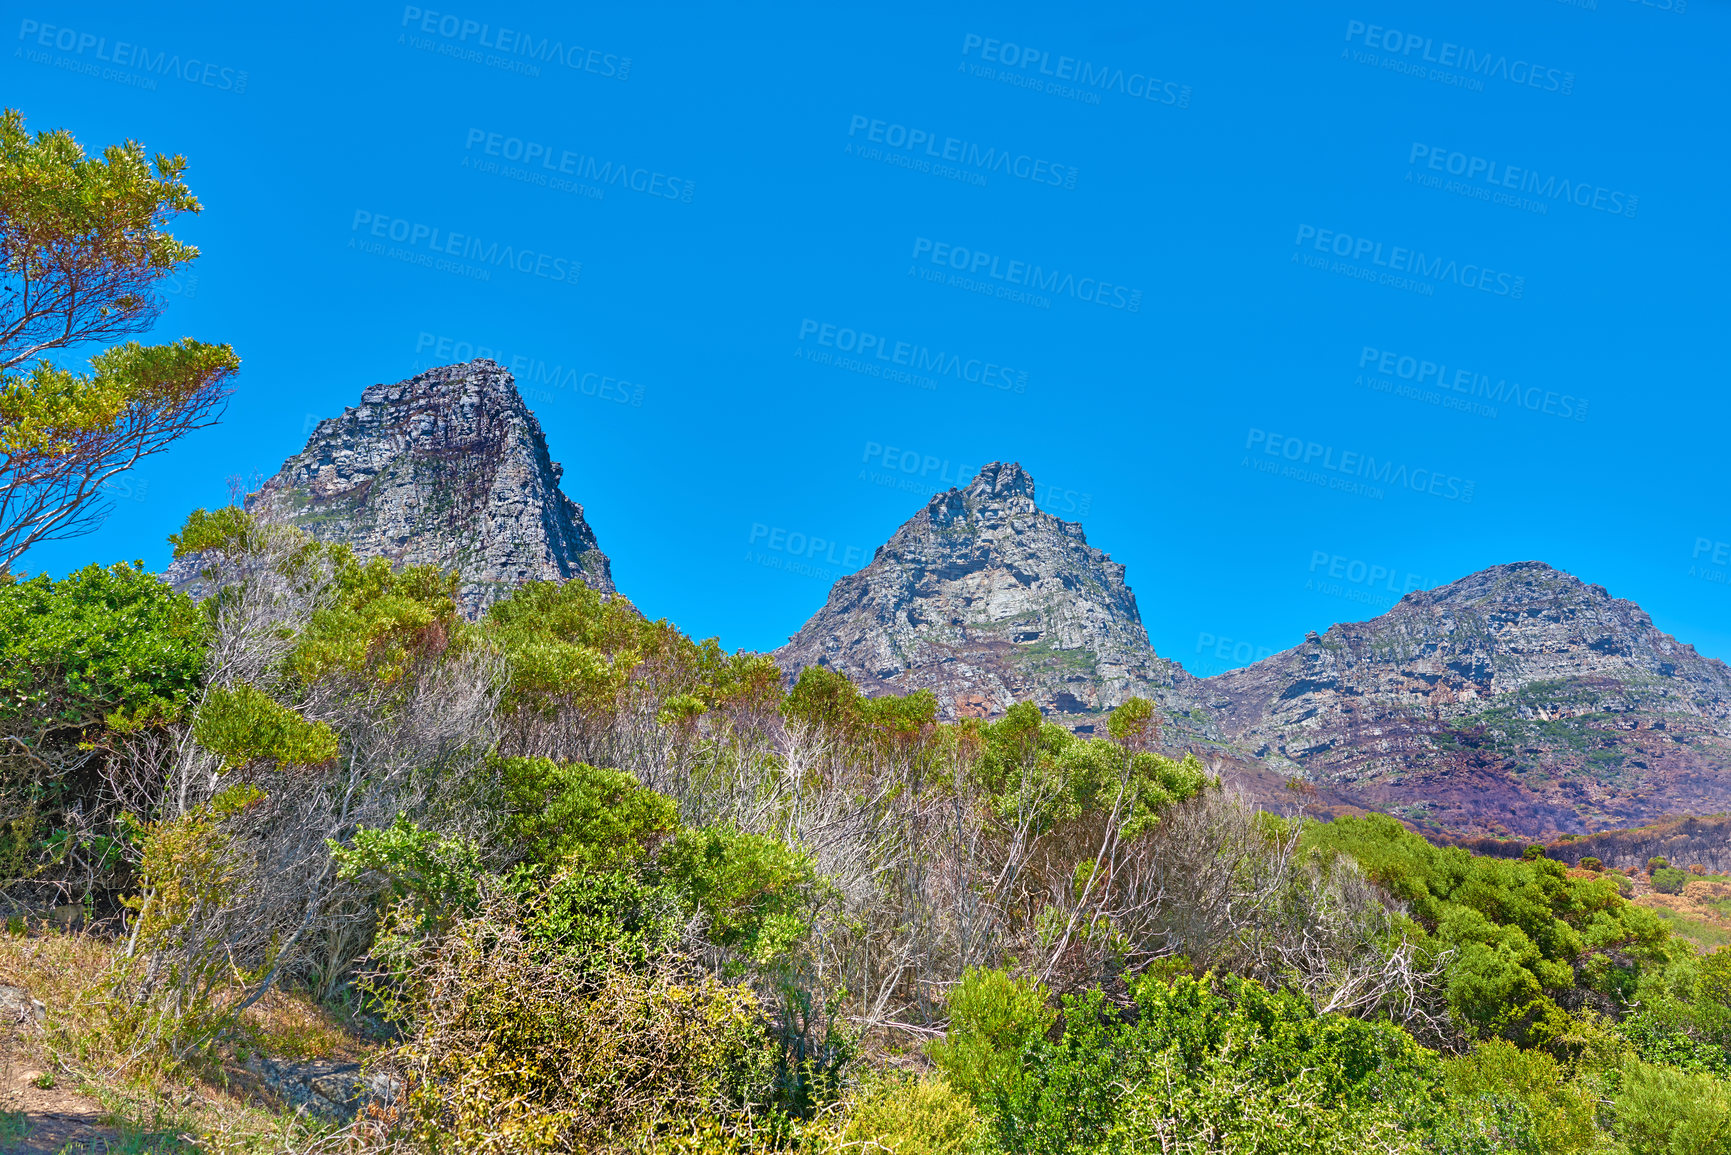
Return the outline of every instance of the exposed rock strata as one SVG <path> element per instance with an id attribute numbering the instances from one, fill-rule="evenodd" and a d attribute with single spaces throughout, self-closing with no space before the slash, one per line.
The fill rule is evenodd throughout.
<path id="1" fill-rule="evenodd" d="M 269 523 L 296 525 L 319 540 L 348 543 L 361 557 L 384 557 L 396 564 L 435 564 L 461 574 L 459 601 L 471 617 L 527 580 L 579 581 L 612 593 L 610 566 L 579 506 L 560 491 L 561 466 L 551 460 L 541 427 L 520 396 L 510 373 L 487 359 L 433 369 L 393 385 L 377 384 L 364 389 L 358 405 L 320 423 L 304 449 L 244 502 L 249 513 Z M 182 560 L 166 575 L 171 582 L 193 583 L 197 564 Z"/>
<path id="2" fill-rule="evenodd" d="M 807 665 L 823 665 L 845 673 L 870 692 L 933 690 L 944 718 L 999 715 L 1018 700 L 1033 700 L 1048 713 L 1081 727 L 1133 694 L 1187 707 L 1185 688 L 1196 680 L 1154 653 L 1121 565 L 1087 542 L 1082 527 L 1037 509 L 1034 479 L 1016 463 L 992 463 L 967 486 L 936 495 L 883 546 L 865 568 L 836 582 L 825 606 L 774 656 L 791 676 Z"/>
<path id="3" fill-rule="evenodd" d="M 1658 630 L 1640 607 L 1540 562 L 1495 566 L 1434 590 L 1415 592 L 1371 622 L 1338 625 L 1279 655 L 1205 681 L 1227 737 L 1272 768 L 1297 773 L 1341 802 L 1399 814 L 1421 827 L 1457 833 L 1538 836 L 1630 826 L 1668 815 L 1731 809 L 1731 668 Z"/>

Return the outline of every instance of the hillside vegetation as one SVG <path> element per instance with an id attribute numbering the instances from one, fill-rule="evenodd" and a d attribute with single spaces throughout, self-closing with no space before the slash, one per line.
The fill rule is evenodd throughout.
<path id="1" fill-rule="evenodd" d="M 91 1090 L 154 1149 L 424 1152 L 867 1150 L 908 1152 L 1731 1151 L 1731 952 L 1701 954 L 1613 872 L 1432 846 L 1385 816 L 1322 823 L 1261 813 L 1223 790 L 1194 759 L 1160 754 L 1155 707 L 1135 698 L 1111 714 L 1107 736 L 1080 739 L 1023 703 L 995 722 L 938 723 L 931 695 L 867 698 L 843 677 L 812 666 L 790 688 L 764 656 L 725 653 L 581 584 L 529 583 L 472 624 L 457 613 L 453 574 L 365 560 L 230 509 L 195 513 L 174 541 L 217 593 L 196 604 L 129 564 L 0 586 L 0 720 L 6 736 L 0 853 L 13 912 L 0 968 L 48 1005 L 33 1042 L 50 1078 Z M 289 1114 L 281 1085 L 249 1074 L 337 1055 L 366 1060 L 348 1079 L 361 1111 Z"/>

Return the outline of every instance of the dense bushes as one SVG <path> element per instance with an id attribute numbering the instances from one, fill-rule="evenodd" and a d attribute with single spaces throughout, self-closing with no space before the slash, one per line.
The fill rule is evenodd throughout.
<path id="1" fill-rule="evenodd" d="M 1569 1019 L 1561 1004 L 1592 1005 L 1605 1012 L 1617 1011 L 1631 1000 L 1639 961 L 1662 962 L 1674 948 L 1657 916 L 1620 898 L 1614 880 L 1570 878 L 1561 864 L 1540 856 L 1516 860 L 1472 856 L 1462 849 L 1434 847 L 1386 816 L 1369 816 L 1311 825 L 1305 840 L 1320 852 L 1349 854 L 1372 880 L 1409 906 L 1413 937 L 1439 957 L 1448 954 L 1446 989 L 1450 1008 L 1464 1026 L 1481 1035 L 1504 1035 L 1522 1043 L 1545 1044 L 1567 1035 Z"/>

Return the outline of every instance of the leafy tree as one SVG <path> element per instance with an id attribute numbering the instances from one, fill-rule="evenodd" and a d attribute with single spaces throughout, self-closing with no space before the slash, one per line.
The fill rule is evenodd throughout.
<path id="1" fill-rule="evenodd" d="M 126 737 L 182 720 L 201 686 L 206 663 L 204 621 L 190 599 L 169 589 L 139 564 L 84 568 L 58 581 L 43 575 L 0 587 L 0 874 L 8 881 L 51 867 L 86 893 L 102 887 L 120 861 L 126 833 L 113 825 L 114 812 L 103 813 L 101 778 L 104 762 Z"/>
<path id="2" fill-rule="evenodd" d="M 107 148 L 100 159 L 90 158 L 64 130 L 29 134 L 18 111 L 0 112 L 0 575 L 5 574 L 34 543 L 90 531 L 105 513 L 100 487 L 111 478 L 191 431 L 214 423 L 239 362 L 231 347 L 188 340 L 148 347 L 129 341 L 94 356 L 89 375 L 70 372 L 44 358 L 50 352 L 141 333 L 149 329 L 164 308 L 153 287 L 197 258 L 198 250 L 175 239 L 165 228 L 172 215 L 201 209 L 183 181 L 184 158 L 159 154 L 151 160 L 137 141 Z"/>
<path id="3" fill-rule="evenodd" d="M 1654 889 L 1662 893 L 1676 895 L 1682 893 L 1689 876 L 1685 871 L 1672 867 L 1666 867 L 1653 872 L 1651 879 Z"/>

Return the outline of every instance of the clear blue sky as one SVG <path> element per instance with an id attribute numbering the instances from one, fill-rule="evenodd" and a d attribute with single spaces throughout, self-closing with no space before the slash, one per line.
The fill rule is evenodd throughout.
<path id="1" fill-rule="evenodd" d="M 1728 6 L 1721 0 L 1352 3 L 1103 5 L 1059 15 L 1049 5 L 856 8 L 311 5 L 11 5 L 4 102 L 95 147 L 127 136 L 185 156 L 205 213 L 182 228 L 205 252 L 155 334 L 233 342 L 245 362 L 227 419 L 139 469 L 101 532 L 33 552 L 25 567 L 61 572 L 93 560 L 167 561 L 166 537 L 193 506 L 222 503 L 229 475 L 267 475 L 366 386 L 486 349 L 528 368 L 521 382 L 625 592 L 647 612 L 731 647 L 774 647 L 824 601 L 828 586 L 962 471 L 1019 459 L 1043 486 L 1042 500 L 1125 565 L 1157 649 L 1206 674 L 1297 643 L 1308 630 L 1372 616 L 1413 582 L 1432 587 L 1494 563 L 1539 558 L 1642 604 L 1665 631 L 1731 658 L 1731 404 L 1726 400 Z"/>

